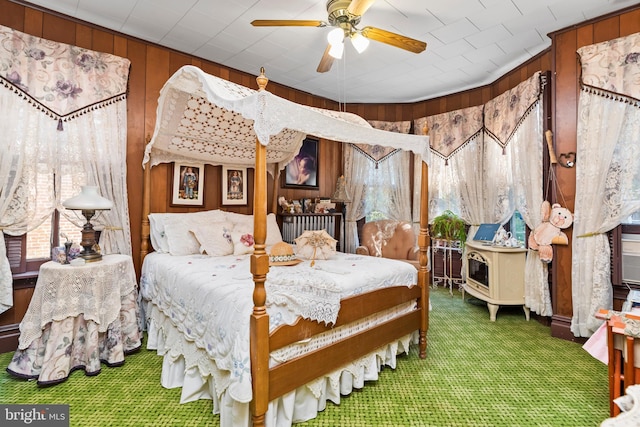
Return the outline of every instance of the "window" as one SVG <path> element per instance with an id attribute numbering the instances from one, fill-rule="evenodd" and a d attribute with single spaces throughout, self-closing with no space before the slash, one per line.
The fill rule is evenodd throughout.
<path id="1" fill-rule="evenodd" d="M 49 220 L 44 222 L 39 227 L 26 234 L 26 260 L 50 258 L 52 248 L 63 244 L 67 239 L 76 243 L 80 243 L 81 239 L 81 229 L 70 221 L 56 212 Z"/>
<path id="2" fill-rule="evenodd" d="M 526 224 L 520 212 L 516 210 L 513 215 L 509 221 L 509 230 L 512 234 L 512 237 L 515 237 L 519 242 L 526 243 Z"/>
<path id="3" fill-rule="evenodd" d="M 640 225 L 640 211 L 637 211 L 628 217 L 626 220 L 622 221 L 622 224 L 635 225 Z"/>
<path id="4" fill-rule="evenodd" d="M 405 153 L 396 153 L 378 164 L 371 162 L 366 163 L 367 167 L 362 170 L 359 177 L 366 185 L 363 192 L 364 204 L 364 211 L 367 222 L 394 217 L 398 217 L 398 211 L 404 212 L 400 215 L 410 217 L 409 207 L 410 203 L 409 176 L 405 171 L 410 157 Z M 406 207 L 401 206 L 406 202 Z"/>
<path id="5" fill-rule="evenodd" d="M 14 275 L 28 275 L 35 274 L 38 270 L 41 264 L 50 260 L 51 256 L 52 248 L 61 245 L 66 240 L 62 235 L 66 236 L 71 241 L 78 243 L 81 241 L 81 229 L 77 226 L 62 216 L 56 211 L 49 220 L 44 221 L 40 226 L 28 233 L 20 236 L 10 236 L 5 234 L 5 243 L 11 270 Z"/>
<path id="6" fill-rule="evenodd" d="M 611 253 L 610 263 L 611 267 L 611 281 L 614 286 L 624 286 L 624 293 L 630 287 L 640 288 L 640 210 L 631 215 L 618 226 L 609 232 L 609 238 Z"/>
<path id="7" fill-rule="evenodd" d="M 385 219 L 389 219 L 388 218 L 385 214 L 381 212 L 376 210 L 377 211 L 373 211 L 366 215 L 366 222 L 376 221 Z"/>
<path id="8" fill-rule="evenodd" d="M 12 273 L 16 275 L 32 275 L 37 272 L 41 264 L 51 259 L 52 248 L 63 244 L 67 239 L 79 244 L 81 240 L 81 228 L 78 224 L 84 224 L 84 219 L 79 215 L 75 224 L 56 210 L 48 219 L 44 221 L 36 228 L 21 236 L 10 236 L 5 234 L 5 242 Z M 70 180 L 64 180 L 60 185 L 60 198 L 64 200 L 74 195 Z M 75 216 L 75 211 L 69 213 Z"/>

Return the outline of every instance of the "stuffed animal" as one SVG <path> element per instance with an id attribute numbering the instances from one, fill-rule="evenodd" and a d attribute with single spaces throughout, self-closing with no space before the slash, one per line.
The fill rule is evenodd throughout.
<path id="1" fill-rule="evenodd" d="M 546 262 L 551 262 L 553 258 L 553 253 L 552 244 L 557 244 L 568 245 L 568 237 L 562 230 L 571 226 L 573 222 L 573 214 L 567 209 L 556 203 L 552 205 L 547 201 L 544 201 L 541 206 L 542 222 L 530 233 L 528 241 L 530 249 L 538 250 L 541 261 Z"/>

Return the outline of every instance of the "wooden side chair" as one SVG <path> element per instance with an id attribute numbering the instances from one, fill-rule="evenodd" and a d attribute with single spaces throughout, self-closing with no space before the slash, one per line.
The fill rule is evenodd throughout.
<path id="1" fill-rule="evenodd" d="M 631 313 L 619 312 L 612 310 L 600 309 L 595 317 L 606 321 L 607 337 L 608 363 L 609 393 L 610 416 L 617 416 L 620 412 L 620 408 L 614 403 L 615 399 L 620 397 L 629 386 L 640 383 L 640 315 Z"/>

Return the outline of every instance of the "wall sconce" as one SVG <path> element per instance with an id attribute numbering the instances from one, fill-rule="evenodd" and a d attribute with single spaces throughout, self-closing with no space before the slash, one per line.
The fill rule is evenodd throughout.
<path id="1" fill-rule="evenodd" d="M 107 210 L 113 208 L 113 203 L 109 200 L 99 195 L 97 186 L 82 186 L 80 194 L 66 200 L 62 204 L 66 209 L 73 210 L 80 210 L 86 221 L 82 230 L 82 240 L 80 244 L 83 248 L 79 255 L 82 258 L 87 262 L 99 261 L 103 256 L 93 248 L 96 243 L 95 232 L 91 220 L 94 216 L 96 210 Z"/>

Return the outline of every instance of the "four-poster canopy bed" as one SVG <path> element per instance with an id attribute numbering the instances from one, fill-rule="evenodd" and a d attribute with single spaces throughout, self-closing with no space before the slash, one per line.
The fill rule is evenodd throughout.
<path id="1" fill-rule="evenodd" d="M 340 401 L 330 390 L 357 362 L 362 365 L 376 359 L 375 378 L 380 364 L 393 364 L 401 341 L 408 347 L 409 340 L 418 341 L 420 358 L 426 358 L 428 319 L 428 290 L 427 251 L 429 246 L 427 164 L 422 162 L 422 172 L 419 269 L 400 261 L 337 253 L 337 258 L 311 267 L 306 262 L 294 267 L 270 267 L 268 250 L 279 230 L 273 231 L 274 215 L 267 212 L 267 173 L 274 175 L 274 188 L 280 171 L 295 156 L 307 134 L 339 142 L 376 144 L 412 151 L 427 160 L 429 152 L 428 137 L 393 133 L 374 129 L 359 116 L 298 105 L 265 91 L 267 80 L 262 71 L 257 79 L 259 90 L 254 90 L 211 76 L 192 66 L 184 66 L 165 83 L 159 98 L 155 131 L 145 151 L 141 258 L 143 262 L 141 285 L 142 307 L 149 330 L 149 345 L 165 356 L 161 381 L 166 387 L 183 386 L 182 402 L 205 397 L 214 400 L 214 412 L 221 412 L 221 425 L 286 425 L 301 419 L 286 400 L 298 399 L 306 386 L 316 398 L 311 415 L 302 415 L 302 419 L 312 418 L 328 399 Z M 151 166 L 172 161 L 255 167 L 253 213 L 251 226 L 255 243 L 253 253 L 245 257 L 218 257 L 224 265 L 194 273 L 196 268 L 211 256 L 176 257 L 159 249 L 167 244 L 162 239 L 171 238 L 169 222 L 164 230 L 156 224 L 171 215 L 197 215 L 193 214 L 159 214 L 150 212 Z M 216 319 L 234 323 L 228 303 L 224 309 L 206 303 L 206 293 L 214 291 L 204 287 L 189 291 L 188 285 L 199 275 L 208 277 L 220 289 L 230 285 L 232 290 L 218 299 L 235 302 L 244 291 L 253 303 L 236 323 L 243 323 L 248 317 L 246 342 L 242 332 L 235 338 L 219 324 L 202 316 L 199 308 L 189 308 L 189 300 L 200 300 Z M 315 297 L 340 295 L 337 304 L 322 306 L 331 308 L 316 316 L 297 313 L 293 319 L 274 327 L 287 308 L 284 299 L 294 307 L 304 304 L 291 300 L 285 289 L 292 284 L 295 293 L 311 289 L 302 299 L 312 299 L 311 311 L 317 310 Z M 243 215 L 220 211 L 203 212 L 200 221 L 213 228 L 222 221 L 243 223 Z M 215 356 L 225 341 L 234 357 L 231 366 L 224 366 L 227 359 Z M 362 381 L 362 371 L 352 372 L 356 388 Z M 276 210 L 277 188 L 273 189 L 272 212 Z M 377 265 L 385 273 L 364 274 Z M 190 392 L 184 390 L 197 377 L 198 385 Z M 172 277 L 174 286 L 160 284 Z M 291 351 L 308 345 L 310 349 Z M 155 251 L 150 254 L 150 239 Z M 375 274 L 383 278 L 377 284 Z M 325 378 L 322 386 L 316 380 Z"/>

